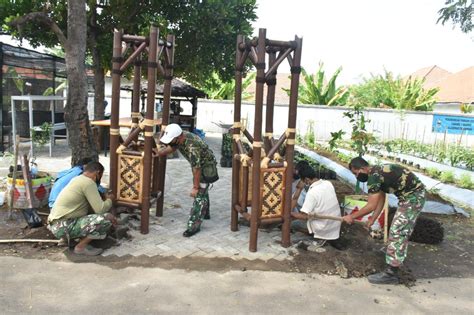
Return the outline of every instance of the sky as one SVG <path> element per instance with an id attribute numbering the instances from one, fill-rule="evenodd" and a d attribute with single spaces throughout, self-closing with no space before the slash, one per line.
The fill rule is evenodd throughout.
<path id="1" fill-rule="evenodd" d="M 326 72 L 331 75 L 339 66 L 343 68 L 338 80 L 338 84 L 350 84 L 359 82 L 362 76 L 381 73 L 386 69 L 402 76 L 410 74 L 421 68 L 436 65 L 451 72 L 456 72 L 474 65 L 474 34 L 464 34 L 458 28 L 454 29 L 452 24 L 436 24 L 438 16 L 437 11 L 444 6 L 444 0 L 257 0 L 257 20 L 253 25 L 257 36 L 259 28 L 267 28 L 267 38 L 278 40 L 293 40 L 295 35 L 303 38 L 302 66 L 311 73 L 317 71 L 319 61 L 324 62 Z M 286 62 L 284 69 L 281 65 L 278 72 L 290 72 Z"/>

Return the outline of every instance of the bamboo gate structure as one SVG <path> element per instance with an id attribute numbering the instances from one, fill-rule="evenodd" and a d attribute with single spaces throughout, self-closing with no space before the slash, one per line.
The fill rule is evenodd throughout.
<path id="1" fill-rule="evenodd" d="M 302 38 L 295 37 L 294 41 L 279 41 L 266 39 L 266 29 L 259 29 L 259 37 L 251 40 L 246 39 L 241 35 L 237 37 L 234 112 L 234 124 L 232 129 L 233 139 L 233 155 L 234 159 L 232 176 L 231 231 L 237 231 L 239 214 L 245 219 L 250 221 L 250 231 L 249 250 L 254 253 L 257 249 L 258 226 L 272 223 L 283 223 L 281 243 L 283 247 L 291 246 L 290 233 L 291 192 L 293 173 L 293 163 L 296 127 L 297 103 L 302 47 Z M 276 73 L 279 65 L 287 58 L 291 68 L 291 79 L 288 128 L 276 141 L 273 136 L 273 119 L 276 79 Z M 242 72 L 248 58 L 257 69 L 256 82 L 254 129 L 253 136 L 241 125 Z M 265 128 L 265 137 L 262 143 L 264 85 L 267 84 L 267 90 Z M 253 146 L 249 153 L 245 151 L 241 137 L 242 133 Z M 247 210 L 249 205 L 252 209 L 250 215 Z M 284 157 L 279 154 L 284 147 Z M 268 53 L 268 64 L 265 62 Z"/>
<path id="2" fill-rule="evenodd" d="M 126 35 L 121 31 L 114 31 L 112 66 L 112 93 L 110 135 L 110 187 L 115 197 L 114 205 L 125 206 L 141 210 L 141 233 L 145 234 L 149 233 L 149 210 L 152 203 L 157 201 L 156 216 L 163 216 L 164 185 L 166 166 L 166 157 L 158 157 L 153 154 L 153 149 L 157 144 L 154 139 L 153 128 L 156 124 L 154 120 L 156 80 L 157 72 L 164 78 L 163 112 L 161 124 L 161 131 L 165 128 L 169 121 L 169 117 L 171 90 L 171 82 L 173 77 L 174 57 L 174 35 L 168 35 L 165 41 L 159 39 L 159 32 L 156 26 L 151 26 L 149 36 Z M 120 93 L 120 82 L 123 72 L 133 63 L 134 68 L 133 73 L 133 89 L 131 109 L 132 128 L 127 138 L 123 141 L 119 131 Z M 140 113 L 140 83 L 142 66 L 147 67 L 147 98 L 146 109 L 144 119 Z M 147 53 L 148 57 L 147 61 L 141 58 Z M 143 134 L 144 141 L 139 140 L 139 135 Z"/>

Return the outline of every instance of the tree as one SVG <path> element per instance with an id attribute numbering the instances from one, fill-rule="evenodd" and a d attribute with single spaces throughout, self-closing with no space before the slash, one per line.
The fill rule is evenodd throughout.
<path id="1" fill-rule="evenodd" d="M 438 11 L 439 17 L 437 23 L 442 22 L 440 23 L 444 25 L 446 22 L 451 20 L 455 25 L 459 25 L 459 26 L 463 33 L 468 33 L 472 31 L 472 25 L 473 5 L 474 1 L 470 0 L 446 0 L 444 5 L 447 5 Z"/>
<path id="2" fill-rule="evenodd" d="M 96 115 L 102 116 L 104 78 L 105 72 L 111 68 L 113 29 L 120 29 L 129 34 L 146 34 L 151 23 L 159 26 L 161 34 L 173 33 L 176 38 L 175 75 L 202 87 L 215 70 L 221 79 L 227 82 L 233 77 L 236 34 L 250 35 L 252 31 L 251 21 L 255 20 L 256 0 L 204 1 L 168 0 L 87 0 L 88 8 L 87 33 L 87 47 L 92 58 L 95 81 L 95 96 Z M 6 9 L 4 13 L 0 13 L 0 19 L 10 16 L 20 16 L 36 11 L 46 12 L 63 30 L 66 24 L 64 18 L 67 0 L 47 1 L 19 0 L 5 5 Z M 29 40 L 32 45 L 43 45 L 51 47 L 59 43 L 49 34 L 45 34 L 36 24 L 23 29 L 21 36 Z M 20 36 L 19 32 L 7 26 L 3 28 L 16 37 Z"/>
<path id="3" fill-rule="evenodd" d="M 430 111 L 437 100 L 435 96 L 439 90 L 438 88 L 423 89 L 424 79 L 409 78 L 403 79 L 386 70 L 383 75 L 372 75 L 368 78 L 364 78 L 362 83 L 350 87 L 350 97 L 348 101 L 348 105 L 357 105 L 371 107 L 393 108 L 400 110 L 411 110 Z"/>
<path id="4" fill-rule="evenodd" d="M 200 86 L 204 84 L 214 71 L 217 71 L 222 80 L 227 81 L 233 77 L 235 40 L 237 34 L 248 35 L 252 33 L 251 21 L 255 20 L 255 0 L 201 1 L 173 0 L 87 0 L 87 42 L 88 52 L 92 59 L 94 75 L 95 105 L 95 119 L 103 118 L 104 108 L 104 79 L 106 71 L 111 68 L 113 29 L 123 29 L 125 33 L 146 35 L 152 23 L 159 26 L 161 34 L 173 33 L 176 37 L 175 75 Z M 32 19 L 22 25 L 20 29 L 12 26 L 11 22 L 22 16 L 40 13 L 50 19 L 60 31 L 66 34 L 67 18 L 67 0 L 18 0 L 14 1 L 0 0 L 3 9 L 0 13 L 0 19 L 7 22 L 2 25 L 5 31 L 18 38 L 26 38 L 34 46 L 43 45 L 47 47 L 53 47 L 61 43 L 53 33 L 49 32 L 50 28 L 48 24 L 34 23 Z"/>
<path id="5" fill-rule="evenodd" d="M 336 88 L 336 80 L 342 69 L 341 67 L 336 70 L 327 83 L 326 82 L 325 71 L 323 70 L 324 64 L 320 61 L 318 71 L 314 74 L 309 74 L 302 68 L 302 80 L 299 86 L 298 97 L 298 102 L 302 104 L 331 105 L 344 105 L 348 96 L 348 89 L 344 87 L 340 87 Z M 282 89 L 285 90 L 290 95 L 290 89 Z"/>
<path id="6" fill-rule="evenodd" d="M 72 153 L 72 164 L 76 164 L 81 159 L 88 157 L 98 160 L 97 151 L 92 136 L 87 109 L 87 82 L 85 68 L 86 45 L 86 7 L 86 0 L 77 0 L 68 2 L 65 20 L 67 25 L 65 33 L 53 19 L 46 12 L 34 12 L 15 18 L 10 21 L 10 25 L 21 31 L 28 27 L 32 32 L 36 32 L 39 27 L 34 28 L 33 25 L 40 25 L 49 30 L 50 35 L 56 36 L 56 40 L 61 44 L 65 51 L 66 66 L 68 81 L 75 84 L 69 84 L 67 99 L 67 104 L 65 108 L 65 121 L 69 134 L 69 140 Z M 48 39 L 55 41 L 52 37 Z"/>
<path id="7" fill-rule="evenodd" d="M 218 74 L 214 72 L 211 78 L 204 88 L 205 93 L 207 94 L 210 99 L 227 100 L 233 100 L 235 95 L 235 78 L 227 82 L 223 82 L 220 78 Z M 242 81 L 242 100 L 250 100 L 254 96 L 253 93 L 245 91 L 248 87 L 252 83 L 256 76 L 256 72 L 252 72 Z"/>

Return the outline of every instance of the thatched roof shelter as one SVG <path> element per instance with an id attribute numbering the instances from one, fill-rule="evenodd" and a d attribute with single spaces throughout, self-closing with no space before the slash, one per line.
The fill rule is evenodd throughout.
<path id="1" fill-rule="evenodd" d="M 172 80 L 171 96 L 174 97 L 197 98 L 204 98 L 207 96 L 203 91 L 196 88 L 191 85 L 184 82 L 178 79 L 174 78 Z M 163 91 L 164 87 L 163 83 L 157 83 L 156 88 L 156 95 L 163 95 Z M 142 81 L 140 89 L 142 93 L 147 93 L 147 81 Z M 130 85 L 123 85 L 120 89 L 128 91 L 133 91 L 133 85 L 129 84 Z"/>

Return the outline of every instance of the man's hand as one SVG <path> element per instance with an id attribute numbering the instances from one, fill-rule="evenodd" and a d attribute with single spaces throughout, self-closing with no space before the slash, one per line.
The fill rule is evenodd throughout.
<path id="1" fill-rule="evenodd" d="M 296 189 L 303 189 L 305 185 L 303 181 L 301 180 L 299 180 L 296 186 Z"/>
<path id="2" fill-rule="evenodd" d="M 108 213 L 106 214 L 105 215 L 105 219 L 106 219 L 112 222 L 113 226 L 117 226 L 118 224 L 117 219 L 113 214 L 109 213 Z"/>
<path id="3" fill-rule="evenodd" d="M 107 192 L 105 195 L 105 198 L 108 199 L 114 200 L 115 198 L 115 197 L 111 192 Z"/>
<path id="4" fill-rule="evenodd" d="M 365 229 L 369 231 L 370 231 L 372 225 L 374 224 L 375 220 L 372 218 L 368 220 L 364 226 Z"/>
<path id="5" fill-rule="evenodd" d="M 346 215 L 342 218 L 344 222 L 346 222 L 348 224 L 353 224 L 354 222 L 354 221 L 353 217 L 349 214 L 350 215 Z"/>
<path id="6" fill-rule="evenodd" d="M 190 193 L 190 196 L 194 198 L 196 197 L 199 191 L 199 190 L 198 188 L 194 188 L 194 186 Z"/>

